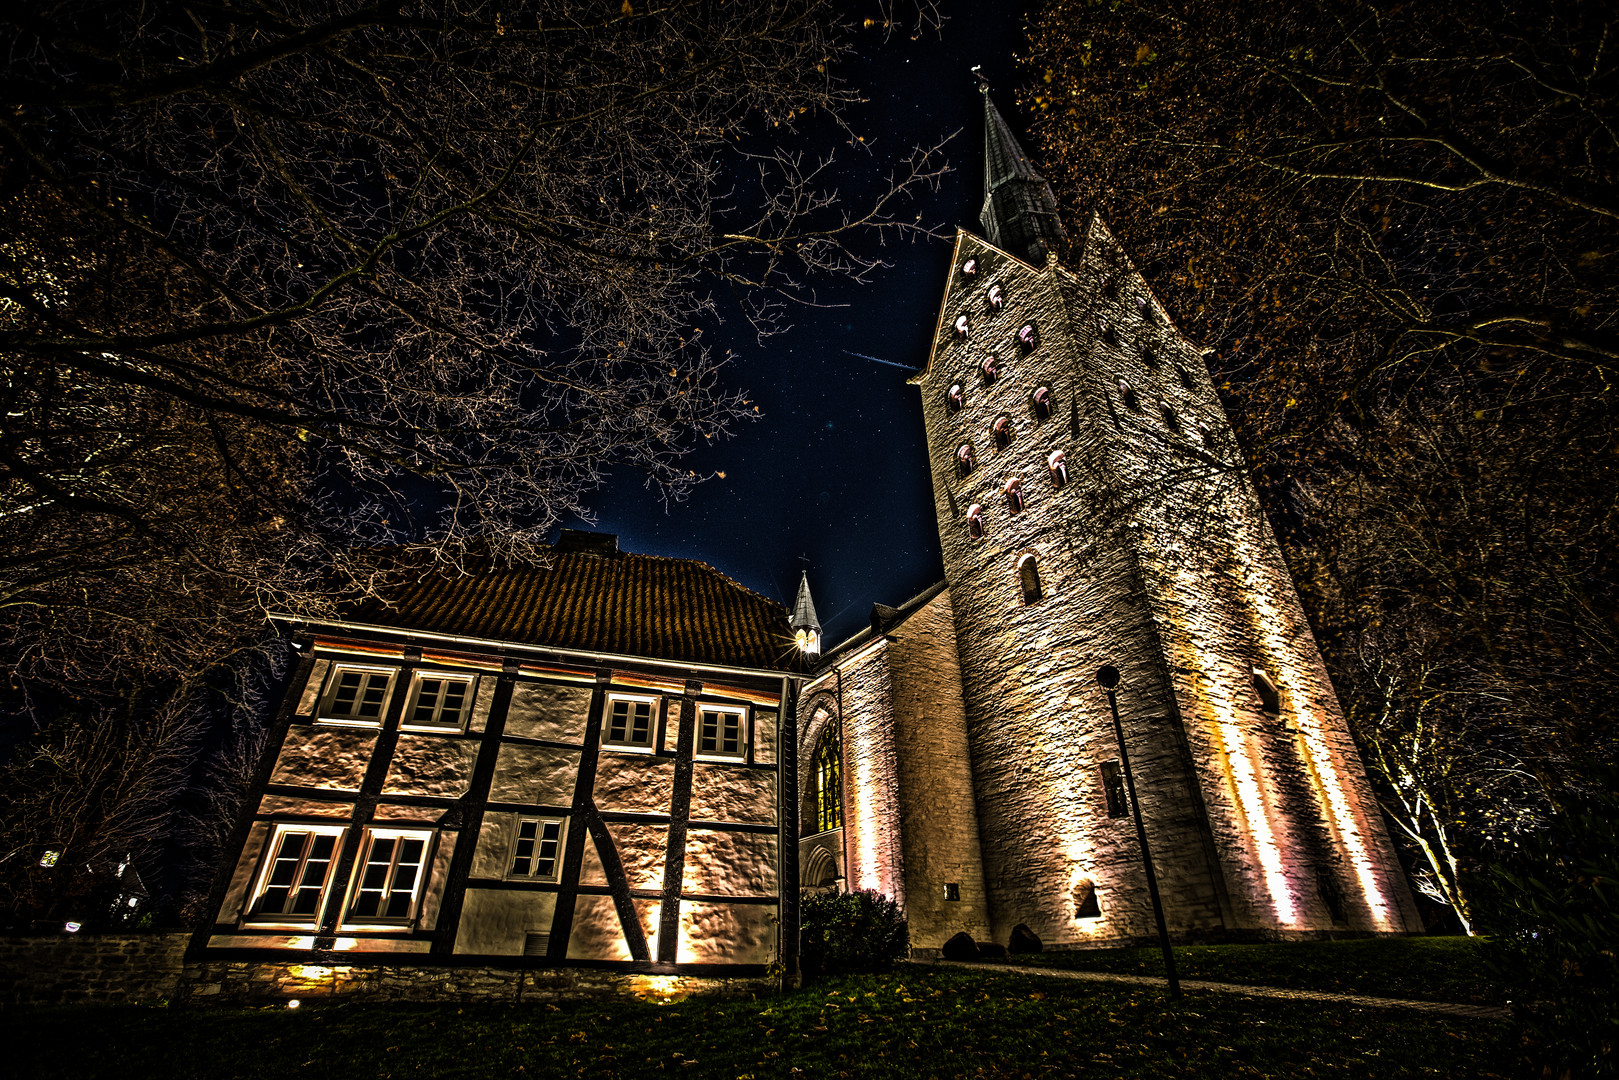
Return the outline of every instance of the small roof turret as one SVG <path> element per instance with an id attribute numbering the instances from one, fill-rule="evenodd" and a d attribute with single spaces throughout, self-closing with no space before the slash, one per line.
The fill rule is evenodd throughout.
<path id="1" fill-rule="evenodd" d="M 811 655 L 818 655 L 821 650 L 821 627 L 814 606 L 805 570 L 801 578 L 801 583 L 789 622 L 799 648 L 804 652 Z"/>
<path id="2" fill-rule="evenodd" d="M 1043 265 L 1049 253 L 1058 253 L 1068 238 L 1059 217 L 1056 199 L 1047 181 L 1034 167 L 991 100 L 987 82 L 979 76 L 979 89 L 984 98 L 985 124 L 985 195 L 980 217 L 986 238 L 994 245 L 1036 265 Z"/>

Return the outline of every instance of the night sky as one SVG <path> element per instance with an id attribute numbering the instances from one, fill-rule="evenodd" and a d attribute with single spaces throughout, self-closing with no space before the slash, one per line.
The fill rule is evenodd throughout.
<path id="1" fill-rule="evenodd" d="M 688 466 L 702 472 L 725 472 L 667 511 L 629 476 L 596 493 L 596 522 L 564 524 L 618 534 L 622 550 L 704 560 L 754 590 L 788 604 L 796 590 L 803 556 L 828 646 L 865 624 L 873 601 L 896 605 L 942 577 L 918 390 L 905 380 L 924 361 L 946 278 L 952 239 L 888 247 L 885 268 L 865 287 L 837 281 L 819 295 L 837 306 L 792 312 L 793 329 L 759 343 L 737 317 L 719 330 L 717 348 L 736 351 L 728 381 L 747 390 L 763 416 L 720 444 L 691 454 Z M 982 192 L 982 106 L 969 69 L 980 64 L 1010 125 L 1022 135 L 1021 119 L 1013 104 L 1014 53 L 1025 46 L 1023 5 L 946 3 L 944 29 L 912 41 L 900 33 L 884 43 L 876 30 L 857 34 L 858 55 L 841 73 L 870 100 L 845 116 L 851 127 L 875 145 L 872 157 L 843 149 L 839 190 L 854 207 L 913 145 L 929 146 L 959 130 L 945 154 L 955 171 L 918 203 L 925 221 L 976 231 Z M 829 145 L 830 132 L 806 132 L 805 148 Z"/>

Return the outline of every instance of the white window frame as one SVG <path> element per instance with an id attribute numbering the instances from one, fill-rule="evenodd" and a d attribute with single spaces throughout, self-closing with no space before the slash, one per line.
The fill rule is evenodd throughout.
<path id="1" fill-rule="evenodd" d="M 621 752 L 650 754 L 655 751 L 660 716 L 661 700 L 658 696 L 615 692 L 608 692 L 603 709 L 601 743 L 603 748 Z M 634 730 L 629 721 L 633 718 L 633 706 L 642 703 L 649 704 L 649 714 L 647 742 L 643 744 L 627 740 L 627 736 Z M 628 703 L 630 708 L 626 715 L 626 740 L 616 740 L 611 737 L 611 723 L 614 704 L 621 701 Z"/>
<path id="2" fill-rule="evenodd" d="M 747 706 L 700 704 L 697 708 L 697 728 L 694 743 L 694 755 L 697 760 L 722 761 L 739 761 L 746 760 L 749 748 L 749 719 Z M 732 715 L 738 717 L 738 749 L 734 753 L 721 750 L 707 751 L 702 750 L 704 718 L 709 715 Z M 717 743 L 722 740 L 724 727 L 716 728 Z"/>
<path id="3" fill-rule="evenodd" d="M 348 894 L 345 900 L 342 927 L 346 929 L 397 929 L 414 924 L 420 910 L 425 881 L 431 867 L 435 830 L 366 827 L 354 868 Z M 365 882 L 374 846 L 378 839 L 402 841 L 418 840 L 422 842 L 421 856 L 410 891 L 410 904 L 406 915 L 396 916 L 355 914 L 354 909 L 365 889 Z M 385 887 L 383 891 L 384 901 L 398 890 L 393 888 L 399 865 L 399 854 L 397 846 L 390 860 Z"/>
<path id="4" fill-rule="evenodd" d="M 381 726 L 385 718 L 394 692 L 398 668 L 372 665 L 336 662 L 328 675 L 327 685 L 321 697 L 316 722 L 322 724 L 354 727 L 377 728 Z M 386 682 L 377 717 L 373 719 L 352 715 L 339 715 L 333 710 L 343 674 L 349 672 L 360 673 L 362 677 L 379 674 L 385 676 Z M 366 684 L 363 680 L 360 688 L 363 695 Z"/>
<path id="5" fill-rule="evenodd" d="M 513 880 L 556 883 L 561 880 L 568 829 L 568 818 L 560 816 L 526 815 L 518 818 L 512 834 L 512 840 L 506 861 L 506 879 Z M 545 874 L 538 872 L 540 846 L 546 842 L 545 825 L 557 825 L 556 850 L 551 871 Z M 534 849 L 526 856 L 520 854 L 519 848 L 523 842 L 522 831 L 525 824 L 535 825 Z M 530 868 L 522 873 L 515 867 L 519 858 L 530 859 Z"/>
<path id="6" fill-rule="evenodd" d="M 477 686 L 477 676 L 457 673 L 430 670 L 413 672 L 409 693 L 401 720 L 401 730 L 412 731 L 461 731 L 465 729 L 475 701 Z M 414 719 L 419 704 L 423 681 L 436 680 L 442 683 L 458 682 L 465 686 L 462 706 L 456 719 L 453 723 L 436 719 L 443 714 L 443 693 L 442 688 L 434 707 L 435 720 L 426 722 Z"/>
<path id="7" fill-rule="evenodd" d="M 243 918 L 244 922 L 259 926 L 299 928 L 311 928 L 317 925 L 325 906 L 333 872 L 341 857 L 343 840 L 347 830 L 346 826 L 278 823 L 272 829 L 260 859 L 260 864 Z M 306 915 L 281 912 L 260 912 L 256 910 L 268 889 L 283 837 L 290 833 L 301 833 L 310 835 L 296 869 L 298 878 L 307 864 L 310 846 L 315 836 L 328 836 L 333 838 L 332 852 L 319 888 L 314 911 Z"/>

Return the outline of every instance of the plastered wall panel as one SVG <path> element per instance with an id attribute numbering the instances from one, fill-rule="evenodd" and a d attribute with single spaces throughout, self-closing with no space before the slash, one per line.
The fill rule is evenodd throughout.
<path id="1" fill-rule="evenodd" d="M 515 736 L 575 743 L 582 742 L 591 698 L 591 691 L 587 688 L 521 680 L 514 685 L 505 731 Z"/>
<path id="2" fill-rule="evenodd" d="M 491 812 L 484 815 L 473 856 L 470 874 L 471 878 L 504 878 L 508 870 L 518 814 Z"/>
<path id="3" fill-rule="evenodd" d="M 688 832 L 682 892 L 709 895 L 774 895 L 777 890 L 778 841 L 774 834 L 722 832 L 715 830 L 694 829 Z"/>
<path id="4" fill-rule="evenodd" d="M 353 806 L 352 802 L 318 800 L 272 795 L 265 795 L 260 799 L 258 814 L 292 817 L 328 818 L 346 820 L 352 816 Z"/>
<path id="5" fill-rule="evenodd" d="M 301 695 L 296 715 L 305 717 L 314 715 L 326 675 L 332 665 L 329 660 L 321 658 L 314 661 L 309 678 Z"/>
<path id="6" fill-rule="evenodd" d="M 449 808 L 442 806 L 414 806 L 395 803 L 380 802 L 373 810 L 373 820 L 394 825 L 413 824 L 427 826 L 436 826 Z"/>
<path id="7" fill-rule="evenodd" d="M 695 762 L 690 814 L 693 819 L 743 823 L 774 824 L 776 819 L 775 790 L 777 775 L 773 770 L 754 769 L 717 762 Z"/>
<path id="8" fill-rule="evenodd" d="M 358 790 L 376 742 L 375 730 L 303 725 L 295 725 L 289 729 L 271 779 L 271 783 L 349 791 Z"/>
<path id="9" fill-rule="evenodd" d="M 399 737 L 383 789 L 383 794 L 407 794 L 457 798 L 467 793 L 479 743 L 473 739 L 433 734 L 401 733 Z"/>
<path id="10" fill-rule="evenodd" d="M 248 893 L 272 828 L 268 823 L 256 822 L 251 827 L 240 857 L 234 869 L 223 900 L 219 915 L 219 922 L 234 922 L 241 918 L 248 901 Z"/>
<path id="11" fill-rule="evenodd" d="M 528 932 L 550 932 L 557 897 L 554 893 L 476 888 L 466 891 L 455 946 L 456 954 L 511 956 L 522 955 Z"/>
<path id="12" fill-rule="evenodd" d="M 495 690 L 498 683 L 498 676 L 486 674 L 478 678 L 472 709 L 468 724 L 468 731 L 475 733 L 480 733 L 486 730 L 490 708 Z"/>
<path id="13" fill-rule="evenodd" d="M 775 905 L 747 905 L 692 902 L 682 905 L 681 918 L 682 935 L 677 955 L 677 962 L 690 963 L 768 964 L 776 958 L 777 926 Z"/>
<path id="14" fill-rule="evenodd" d="M 778 712 L 764 710 L 759 710 L 754 713 L 755 732 L 754 761 L 759 764 L 776 764 L 778 760 Z"/>
<path id="15" fill-rule="evenodd" d="M 581 895 L 577 899 L 567 955 L 568 959 L 628 961 L 631 956 L 613 900 L 610 896 L 592 895 Z"/>
<path id="16" fill-rule="evenodd" d="M 675 765 L 673 759 L 642 754 L 618 753 L 603 751 L 598 759 L 594 796 L 598 808 L 604 811 L 656 813 L 667 813 L 669 809 Z"/>
<path id="17" fill-rule="evenodd" d="M 440 832 L 433 847 L 433 855 L 424 880 L 417 925 L 427 931 L 436 927 L 452 857 L 460 837 L 459 831 L 450 830 Z"/>
<path id="18" fill-rule="evenodd" d="M 580 757 L 579 752 L 558 748 L 506 743 L 500 747 L 491 786 L 491 799 L 495 801 L 556 806 L 570 806 L 578 774 Z"/>
<path id="19" fill-rule="evenodd" d="M 663 884 L 664 864 L 668 838 L 668 826 L 649 824 L 609 822 L 607 828 L 614 841 L 630 887 L 634 889 L 661 889 Z M 690 846 L 688 842 L 688 864 L 690 860 Z"/>

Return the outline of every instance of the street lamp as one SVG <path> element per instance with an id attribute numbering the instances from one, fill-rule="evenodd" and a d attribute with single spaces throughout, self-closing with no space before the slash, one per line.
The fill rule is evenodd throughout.
<path id="1" fill-rule="evenodd" d="M 1167 929 L 1139 801 L 1137 797 L 1116 698 L 1116 690 L 1121 678 L 1119 670 L 1111 665 L 1105 665 L 1096 672 L 1096 679 L 1106 693 L 1110 708 L 1128 797 L 1132 810 L 1146 878 L 1165 966 L 1169 990 L 1172 998 L 1181 998 L 1181 991 Z"/>

